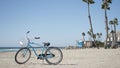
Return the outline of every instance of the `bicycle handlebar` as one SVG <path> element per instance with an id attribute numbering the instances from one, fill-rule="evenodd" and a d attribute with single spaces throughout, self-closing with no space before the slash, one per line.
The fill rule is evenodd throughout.
<path id="1" fill-rule="evenodd" d="M 30 33 L 30 31 L 27 31 L 26 34 Z"/>
<path id="2" fill-rule="evenodd" d="M 29 31 L 26 32 L 26 37 L 29 42 L 30 40 L 28 36 L 28 34 L 31 32 Z M 40 37 L 34 37 L 34 39 L 40 39 Z"/>

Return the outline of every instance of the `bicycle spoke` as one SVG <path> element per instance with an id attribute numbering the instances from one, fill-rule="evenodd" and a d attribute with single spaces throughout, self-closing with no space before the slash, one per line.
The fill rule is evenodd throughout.
<path id="1" fill-rule="evenodd" d="M 15 57 L 15 61 L 19 64 L 22 64 L 27 62 L 29 59 L 31 55 L 31 51 L 27 48 L 22 48 L 16 53 Z"/>
<path id="2" fill-rule="evenodd" d="M 60 49 L 56 48 L 50 48 L 46 51 L 46 61 L 50 64 L 58 64 L 62 61 L 63 55 Z M 47 55 L 51 55 L 51 57 L 47 56 Z"/>

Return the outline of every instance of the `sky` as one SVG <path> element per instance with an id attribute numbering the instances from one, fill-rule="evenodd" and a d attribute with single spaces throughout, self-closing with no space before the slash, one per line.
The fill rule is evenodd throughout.
<path id="1" fill-rule="evenodd" d="M 40 40 L 35 41 L 39 43 L 45 42 L 49 42 L 54 46 L 63 46 L 74 45 L 76 44 L 76 40 L 80 40 L 82 37 L 82 32 L 85 32 L 86 34 L 85 39 L 88 40 L 88 37 L 87 32 L 90 28 L 89 23 L 87 9 L 87 4 L 83 2 L 81 1 L 83 0 L 0 0 L 0 47 L 4 47 L 21 46 L 17 43 L 21 40 L 25 39 L 25 33 L 28 31 L 30 31 L 29 37 L 32 38 L 35 36 L 40 36 Z M 102 36 L 102 41 L 106 40 L 105 39 L 105 25 L 104 10 L 101 9 L 101 6 L 102 0 L 94 0 L 95 2 L 95 4 L 91 5 L 90 6 L 92 21 L 94 32 L 95 33 L 100 33 L 100 31 L 103 35 Z M 108 20 L 113 20 L 116 16 L 120 21 L 120 3 L 119 5 L 120 0 L 113 0 L 112 4 L 110 4 L 111 9 L 108 12 Z M 116 30 L 120 30 L 120 25 L 118 25 Z"/>

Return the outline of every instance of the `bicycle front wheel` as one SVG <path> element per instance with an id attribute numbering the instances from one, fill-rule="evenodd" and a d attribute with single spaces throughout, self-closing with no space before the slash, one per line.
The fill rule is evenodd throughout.
<path id="1" fill-rule="evenodd" d="M 25 47 L 23 48 L 20 49 L 20 51 L 19 49 L 15 55 L 15 59 L 16 63 L 20 64 L 24 64 L 25 63 L 29 60 L 31 56 L 31 52 L 29 48 Z"/>
<path id="2" fill-rule="evenodd" d="M 47 62 L 47 63 L 51 64 L 56 65 L 60 63 L 62 61 L 63 57 L 62 51 L 58 48 L 54 47 L 51 47 L 47 49 L 45 53 L 45 59 Z"/>

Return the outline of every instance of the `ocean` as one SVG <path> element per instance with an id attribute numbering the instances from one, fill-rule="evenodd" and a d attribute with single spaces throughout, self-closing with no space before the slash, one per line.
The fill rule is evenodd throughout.
<path id="1" fill-rule="evenodd" d="M 14 52 L 18 51 L 21 47 L 0 47 L 0 52 Z"/>
<path id="2" fill-rule="evenodd" d="M 0 52 L 14 52 L 18 51 L 21 47 L 0 47 Z M 57 48 L 63 49 L 66 47 L 59 47 Z M 36 50 L 42 47 L 33 47 L 37 49 Z"/>

